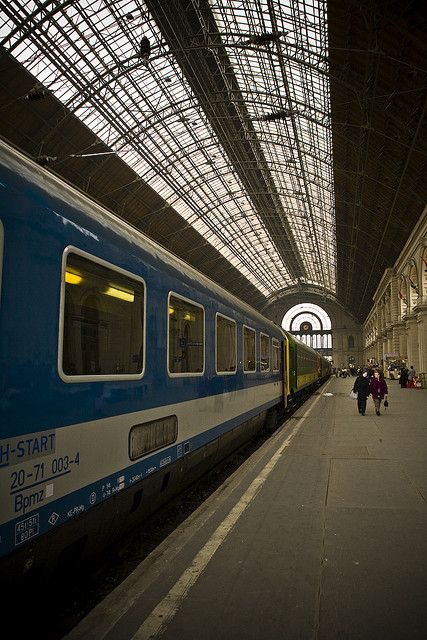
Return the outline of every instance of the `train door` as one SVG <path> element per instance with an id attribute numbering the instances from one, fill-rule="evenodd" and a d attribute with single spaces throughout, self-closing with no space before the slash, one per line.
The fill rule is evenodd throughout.
<path id="1" fill-rule="evenodd" d="M 289 343 L 289 367 L 288 371 L 289 385 L 289 393 L 292 397 L 298 390 L 298 348 L 295 340 Z"/>
<path id="2" fill-rule="evenodd" d="M 285 336 L 283 340 L 283 348 L 282 353 L 283 363 L 282 361 L 283 369 L 283 401 L 285 408 L 287 405 L 287 400 L 290 392 L 289 383 L 289 374 L 288 376 L 289 368 L 289 342 L 287 337 Z"/>

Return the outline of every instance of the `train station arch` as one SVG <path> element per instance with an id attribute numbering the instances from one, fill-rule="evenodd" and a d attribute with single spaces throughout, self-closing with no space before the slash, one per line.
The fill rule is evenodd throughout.
<path id="1" fill-rule="evenodd" d="M 303 304 L 298 304 L 289 309 L 283 318 L 281 324 L 283 328 L 309 346 L 330 359 L 332 359 L 332 338 L 331 321 L 325 310 L 321 307 L 312 303 L 307 303 Z"/>
<path id="2" fill-rule="evenodd" d="M 276 323 L 295 334 L 304 335 L 304 331 L 300 331 L 303 323 L 302 319 L 312 325 L 313 332 L 307 331 L 311 335 L 318 335 L 315 331 L 320 331 L 320 335 L 324 334 L 327 325 L 331 336 L 331 347 L 327 347 L 327 351 L 323 352 L 331 358 L 333 365 L 339 368 L 347 367 L 351 363 L 357 365 L 363 363 L 363 328 L 360 322 L 354 317 L 341 305 L 336 300 L 313 287 L 304 287 L 302 291 L 297 289 L 291 292 L 287 291 L 278 292 L 263 309 L 263 313 Z M 314 315 L 311 321 L 308 317 L 301 316 L 301 323 L 299 323 L 296 309 L 308 309 L 319 315 L 319 311 L 315 312 L 314 309 L 320 309 L 322 313 L 322 319 L 323 325 L 322 330 L 318 330 Z M 281 323 L 295 316 L 295 329 L 291 329 Z M 328 318 L 330 326 L 326 324 L 326 318 Z M 310 338 L 310 347 L 314 340 Z M 308 338 L 303 338 L 305 342 Z"/>

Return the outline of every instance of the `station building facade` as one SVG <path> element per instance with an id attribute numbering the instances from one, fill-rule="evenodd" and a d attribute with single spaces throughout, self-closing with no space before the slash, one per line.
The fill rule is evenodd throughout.
<path id="1" fill-rule="evenodd" d="M 373 297 L 374 305 L 363 326 L 363 338 L 364 344 L 363 353 L 364 361 L 371 359 L 383 365 L 391 361 L 404 361 L 408 367 L 413 365 L 417 373 L 427 372 L 427 206 L 394 266 L 385 271 Z"/>

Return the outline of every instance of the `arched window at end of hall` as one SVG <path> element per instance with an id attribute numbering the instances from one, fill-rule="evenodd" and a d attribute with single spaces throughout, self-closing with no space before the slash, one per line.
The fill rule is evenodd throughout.
<path id="1" fill-rule="evenodd" d="M 332 336 L 331 321 L 327 313 L 320 306 L 310 303 L 301 303 L 290 308 L 283 318 L 281 326 L 287 331 L 297 336 L 306 344 L 320 351 L 324 356 L 332 355 Z"/>

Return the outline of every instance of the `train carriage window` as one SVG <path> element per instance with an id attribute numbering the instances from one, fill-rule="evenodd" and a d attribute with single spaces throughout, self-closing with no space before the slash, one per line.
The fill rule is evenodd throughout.
<path id="1" fill-rule="evenodd" d="M 254 372 L 256 369 L 256 331 L 246 326 L 243 326 L 243 367 L 245 373 Z"/>
<path id="2" fill-rule="evenodd" d="M 217 313 L 216 318 L 216 373 L 235 373 L 237 368 L 237 348 L 236 344 L 237 334 L 237 329 L 235 321 L 227 317 Z"/>
<path id="3" fill-rule="evenodd" d="M 272 367 L 273 371 L 279 371 L 280 367 L 279 352 L 279 341 L 273 337 L 272 342 Z"/>
<path id="4" fill-rule="evenodd" d="M 139 378 L 143 374 L 144 362 L 144 331 L 145 287 L 142 281 L 132 277 L 126 272 L 112 267 L 106 263 L 92 260 L 75 253 L 67 254 L 64 278 L 64 303 L 62 341 L 60 345 L 60 360 L 62 347 L 62 371 L 65 376 L 78 377 L 108 376 L 109 379 L 122 376 Z"/>
<path id="5" fill-rule="evenodd" d="M 270 367 L 270 363 L 269 344 L 270 340 L 268 335 L 261 333 L 260 336 L 260 361 L 261 371 L 266 372 L 264 371 L 269 371 Z"/>
<path id="6" fill-rule="evenodd" d="M 170 293 L 168 304 L 169 311 L 168 316 L 168 359 L 169 375 L 201 375 L 204 370 L 204 311 L 203 307 L 187 299 Z"/>

